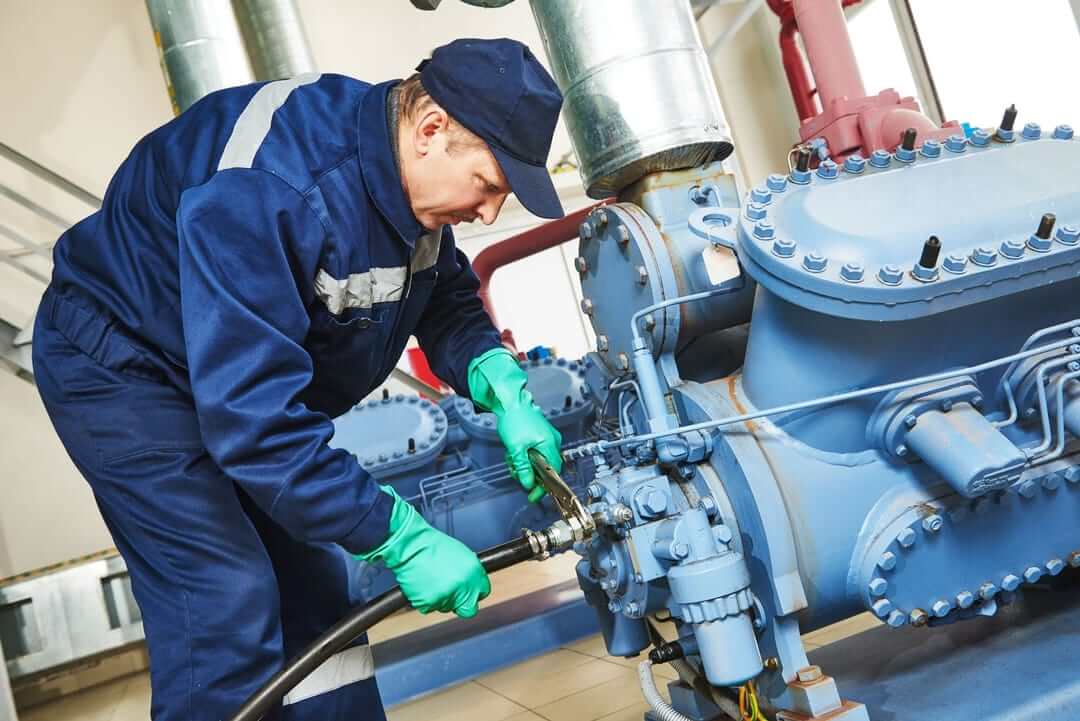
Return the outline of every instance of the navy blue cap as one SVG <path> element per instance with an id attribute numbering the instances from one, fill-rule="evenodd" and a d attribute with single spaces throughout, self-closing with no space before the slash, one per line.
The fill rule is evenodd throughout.
<path id="1" fill-rule="evenodd" d="M 546 167 L 546 163 L 562 103 L 562 96 L 552 77 L 525 45 L 516 40 L 504 39 L 460 39 L 438 48 L 417 67 L 422 85 L 431 97 L 454 119 L 486 142 L 519 200 L 531 213 L 544 218 L 562 218 L 564 212 Z"/>

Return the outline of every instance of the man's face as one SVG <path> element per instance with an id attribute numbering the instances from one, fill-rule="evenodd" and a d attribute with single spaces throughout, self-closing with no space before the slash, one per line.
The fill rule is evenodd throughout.
<path id="1" fill-rule="evenodd" d="M 494 222 L 510 191 L 508 183 L 495 158 L 485 144 L 451 121 L 443 110 L 437 108 L 427 112 L 417 121 L 403 124 L 399 145 L 403 183 L 414 215 L 425 228 L 433 230 L 445 224 L 456 225 L 460 222 L 471 222 L 478 219 L 487 226 Z"/>

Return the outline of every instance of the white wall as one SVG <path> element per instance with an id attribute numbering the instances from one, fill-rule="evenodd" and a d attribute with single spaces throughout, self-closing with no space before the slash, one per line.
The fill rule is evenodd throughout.
<path id="1" fill-rule="evenodd" d="M 172 117 L 143 0 L 0 0 L 0 140 L 101 195 L 111 174 L 140 136 Z M 60 447 L 31 384 L 0 371 L 0 578 L 96 551 L 111 545 L 87 488 Z M 458 36 L 517 38 L 544 54 L 527 2 L 521 1 L 497 10 L 484 10 L 447 0 L 436 13 L 420 13 L 406 0 L 298 0 L 319 70 L 374 80 L 404 76 L 435 47 Z M 714 68 L 737 147 L 739 168 L 753 183 L 784 164 L 788 146 L 794 140 L 792 111 L 775 50 L 775 24 L 767 10 L 760 13 L 716 58 Z M 552 344 L 562 356 L 580 356 L 594 343 L 577 310 L 577 274 L 567 270 L 577 246 L 573 243 L 497 272 L 491 286 L 501 326 L 513 327 L 521 348 Z M 0 161 L 0 179 L 69 217 L 78 218 L 86 209 L 26 177 L 25 173 Z M 460 232 L 462 247 L 470 254 L 535 222 L 511 204 L 494 232 L 471 229 Z M 0 265 L 0 317 L 27 316 L 39 289 L 16 280 Z M 0 201 L 0 222 L 20 223 L 42 240 L 56 231 Z M 559 180 L 568 211 L 588 203 L 573 175 Z M 716 7 L 705 18 L 706 41 L 730 21 L 733 8 Z M 561 127 L 553 144 L 552 161 L 569 149 L 569 139 Z"/>

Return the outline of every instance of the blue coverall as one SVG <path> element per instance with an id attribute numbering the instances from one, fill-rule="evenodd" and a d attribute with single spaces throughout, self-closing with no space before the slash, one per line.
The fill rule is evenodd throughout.
<path id="1" fill-rule="evenodd" d="M 33 346 L 35 377 L 47 410 L 68 452 L 93 489 L 99 508 L 128 566 L 144 625 L 151 660 L 152 716 L 157 721 L 220 721 L 290 658 L 348 611 L 346 571 L 338 544 L 353 553 L 376 547 L 386 536 L 392 503 L 349 453 L 328 447 L 333 417 L 353 406 L 388 376 L 411 334 L 417 337 L 437 374 L 464 395 L 468 362 L 500 341 L 476 294 L 477 280 L 448 228 L 428 233 L 413 216 L 395 163 L 386 105 L 391 82 L 375 85 L 336 75 L 308 76 L 216 92 L 140 141 L 112 179 L 101 209 L 66 232 L 55 247 L 53 277 L 37 316 Z M 366 642 L 334 657 L 290 695 L 279 718 L 290 720 L 384 719 Z"/>

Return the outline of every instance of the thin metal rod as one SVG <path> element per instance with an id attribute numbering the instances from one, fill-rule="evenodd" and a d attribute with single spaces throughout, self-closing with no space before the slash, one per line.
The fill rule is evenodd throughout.
<path id="1" fill-rule="evenodd" d="M 0 235 L 4 236 L 13 241 L 29 252 L 36 254 L 46 259 L 51 261 L 51 253 L 49 249 L 34 242 L 8 226 L 0 223 Z"/>
<path id="2" fill-rule="evenodd" d="M 69 180 L 5 144 L 0 142 L 0 155 L 38 177 L 52 184 L 91 206 L 101 208 L 102 199 Z"/>
<path id="3" fill-rule="evenodd" d="M 426 396 L 436 402 L 440 402 L 446 398 L 446 394 L 417 377 L 395 367 L 391 372 L 391 378 L 400 382 L 415 391 Z"/>
<path id="4" fill-rule="evenodd" d="M 945 123 L 945 113 L 932 74 L 927 57 L 914 17 L 909 0 L 889 0 L 891 9 L 901 42 L 926 114 L 938 127 Z"/>
<path id="5" fill-rule="evenodd" d="M 62 230 L 66 230 L 74 224 L 70 221 L 63 218 L 18 192 L 5 185 L 0 184 L 0 196 L 6 197 L 21 206 L 42 218 L 54 224 Z"/>

